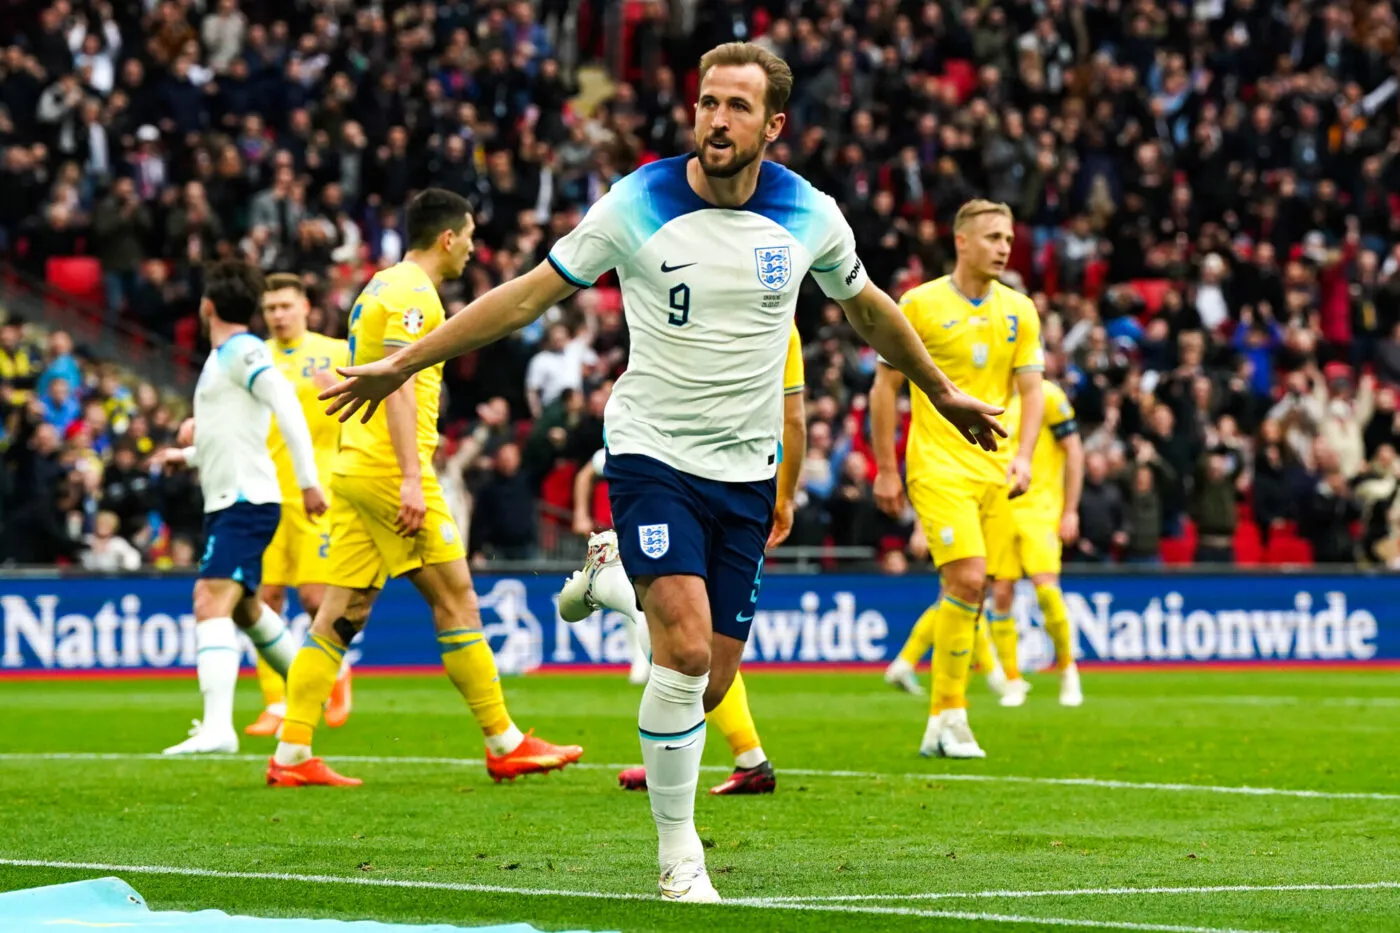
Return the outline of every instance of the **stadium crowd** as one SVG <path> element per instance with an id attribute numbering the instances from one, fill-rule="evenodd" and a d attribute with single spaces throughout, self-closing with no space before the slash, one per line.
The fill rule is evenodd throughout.
<path id="1" fill-rule="evenodd" d="M 314 298 L 313 326 L 338 335 L 358 287 L 404 252 L 400 209 L 410 191 L 432 184 L 465 194 L 477 209 L 479 248 L 463 279 L 444 288 L 449 311 L 537 263 L 609 185 L 641 162 L 692 150 L 688 109 L 699 52 L 724 40 L 756 40 L 787 58 L 797 78 L 785 133 L 769 152 L 842 202 L 873 280 L 895 293 L 946 271 L 953 253 L 948 222 L 964 199 L 983 194 L 1015 208 L 1019 234 L 1008 282 L 1032 295 L 1042 312 L 1049 373 L 1071 393 L 1088 452 L 1080 539 L 1069 555 L 1083 561 L 1306 559 L 1395 563 L 1400 440 L 1400 23 L 1394 2 L 1084 0 L 623 3 L 611 76 L 602 71 L 604 4 L 271 2 L 204 0 L 0 2 L 0 249 L 15 266 L 42 279 L 54 258 L 86 254 L 100 262 L 106 310 L 196 350 L 201 263 L 213 256 L 244 255 L 266 270 L 302 273 Z M 114 364 L 80 359 L 65 334 L 26 331 L 12 322 L 0 331 L 5 427 L 4 558 L 122 568 L 143 560 L 187 564 L 199 546 L 199 489 L 180 469 L 151 476 L 143 457 L 170 437 L 173 414 L 150 385 L 126 384 Z M 602 282 L 498 346 L 449 363 L 440 465 L 464 515 L 473 500 L 473 554 L 529 557 L 572 531 L 573 473 L 601 444 L 601 412 L 629 349 L 615 282 Z M 865 399 L 876 361 L 809 281 L 797 313 L 807 364 L 810 441 L 793 544 L 872 547 L 892 573 L 923 556 L 919 530 L 884 518 L 874 506 Z"/>

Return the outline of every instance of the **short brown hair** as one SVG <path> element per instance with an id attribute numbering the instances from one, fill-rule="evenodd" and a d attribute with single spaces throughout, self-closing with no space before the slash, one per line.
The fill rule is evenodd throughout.
<path id="1" fill-rule="evenodd" d="M 248 325 L 261 307 L 261 297 L 265 290 L 264 275 L 255 265 L 239 260 L 222 260 L 205 265 L 203 297 L 212 303 L 216 314 L 221 320 L 231 324 Z"/>
<path id="2" fill-rule="evenodd" d="M 767 81 L 764 103 L 768 116 L 781 112 L 785 109 L 792 91 L 793 77 L 791 69 L 784 60 L 761 46 L 747 42 L 730 42 L 718 46 L 703 55 L 699 64 L 699 77 L 701 84 L 710 69 L 719 66 L 739 66 L 755 64 L 761 67 L 765 73 Z"/>
<path id="3" fill-rule="evenodd" d="M 1007 204 L 983 199 L 974 199 L 961 206 L 955 217 L 953 225 L 954 233 L 960 232 L 965 226 L 977 217 L 989 214 L 995 214 L 1003 216 L 1014 223 L 1014 215 L 1012 210 Z"/>
<path id="4" fill-rule="evenodd" d="M 293 273 L 275 273 L 265 277 L 266 292 L 270 292 L 285 289 L 293 290 L 302 296 L 306 295 L 305 285 L 299 276 Z"/>

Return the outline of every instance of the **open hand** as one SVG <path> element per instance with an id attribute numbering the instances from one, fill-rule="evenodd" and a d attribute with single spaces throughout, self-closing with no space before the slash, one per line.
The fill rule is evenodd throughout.
<path id="1" fill-rule="evenodd" d="M 1005 409 L 981 401 L 954 387 L 937 399 L 929 398 L 942 416 L 957 428 L 965 439 L 989 452 L 997 450 L 997 437 L 1008 437 L 1008 432 L 996 418 Z"/>
<path id="2" fill-rule="evenodd" d="M 391 361 L 392 356 L 378 361 L 358 366 L 338 367 L 337 372 L 346 378 L 319 393 L 318 398 L 332 403 L 326 409 L 327 414 L 339 414 L 340 422 L 346 422 L 363 406 L 367 405 L 361 420 L 367 424 L 381 402 L 407 381 L 408 375 L 400 372 Z"/>

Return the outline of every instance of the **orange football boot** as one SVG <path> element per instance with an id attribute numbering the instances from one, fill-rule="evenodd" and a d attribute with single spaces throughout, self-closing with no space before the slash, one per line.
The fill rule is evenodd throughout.
<path id="1" fill-rule="evenodd" d="M 265 708 L 261 712 L 258 719 L 244 728 L 244 734 L 251 736 L 275 736 L 282 725 L 283 716 Z"/>
<path id="2" fill-rule="evenodd" d="M 329 728 L 338 728 L 344 725 L 350 715 L 352 704 L 351 677 L 350 670 L 347 666 L 336 680 L 324 711 L 324 721 Z"/>
<path id="3" fill-rule="evenodd" d="M 584 751 L 578 745 L 556 746 L 534 736 L 532 729 L 516 749 L 504 756 L 495 756 L 487 748 L 486 761 L 488 773 L 497 783 L 504 779 L 513 780 L 520 776 L 560 769 L 578 760 Z"/>
<path id="4" fill-rule="evenodd" d="M 282 766 L 277 764 L 275 758 L 270 758 L 266 779 L 268 785 L 275 787 L 326 786 L 359 786 L 363 783 L 360 779 L 343 776 L 335 772 L 319 757 L 314 757 L 293 766 Z"/>

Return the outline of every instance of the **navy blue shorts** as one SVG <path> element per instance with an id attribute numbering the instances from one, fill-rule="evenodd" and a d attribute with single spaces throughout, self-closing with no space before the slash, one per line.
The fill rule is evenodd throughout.
<path id="1" fill-rule="evenodd" d="M 734 484 L 687 475 L 647 455 L 608 455 L 604 470 L 622 562 L 630 578 L 671 575 L 696 575 L 706 580 L 713 631 L 746 642 L 759 594 L 766 541 L 771 528 L 776 492 L 776 479 Z"/>
<path id="2" fill-rule="evenodd" d="M 241 583 L 247 592 L 255 594 L 261 583 L 263 554 L 273 539 L 280 521 L 281 507 L 278 503 L 257 504 L 238 502 L 226 508 L 205 515 L 206 545 L 198 576 L 205 579 L 227 579 Z"/>

